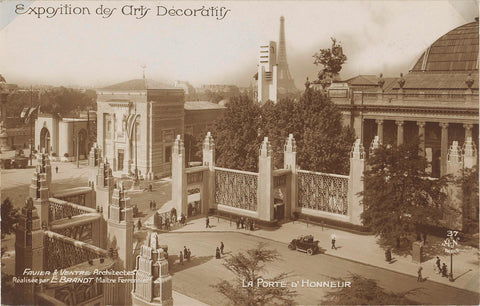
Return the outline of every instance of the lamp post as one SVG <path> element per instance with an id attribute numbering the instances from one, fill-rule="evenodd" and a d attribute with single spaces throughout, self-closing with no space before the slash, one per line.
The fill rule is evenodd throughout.
<path id="1" fill-rule="evenodd" d="M 454 282 L 453 273 L 453 259 L 454 245 L 456 242 L 454 240 L 453 236 L 450 236 L 450 267 L 449 280 L 450 282 Z"/>

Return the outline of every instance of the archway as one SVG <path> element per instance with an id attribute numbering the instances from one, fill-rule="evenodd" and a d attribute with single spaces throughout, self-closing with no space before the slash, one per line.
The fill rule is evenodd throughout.
<path id="1" fill-rule="evenodd" d="M 45 151 L 45 153 L 50 153 L 50 149 L 51 143 L 50 134 L 49 130 L 45 127 L 43 127 L 40 133 L 40 145 L 39 149 L 42 153 L 44 149 Z"/>

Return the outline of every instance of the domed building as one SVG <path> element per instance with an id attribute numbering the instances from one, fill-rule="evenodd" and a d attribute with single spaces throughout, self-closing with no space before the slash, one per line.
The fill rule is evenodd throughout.
<path id="1" fill-rule="evenodd" d="M 357 135 L 367 149 L 377 135 L 380 142 L 386 144 L 399 144 L 410 141 L 416 136 L 420 137 L 421 145 L 427 158 L 431 163 L 431 172 L 433 177 L 438 177 L 447 173 L 447 158 L 449 146 L 456 140 L 461 147 L 470 136 L 478 149 L 479 95 L 479 23 L 477 18 L 475 21 L 456 28 L 441 37 L 428 47 L 408 73 L 397 77 L 389 77 L 366 75 L 360 75 L 340 83 L 334 83 L 328 90 L 329 96 L 342 110 L 346 124 L 353 126 Z"/>

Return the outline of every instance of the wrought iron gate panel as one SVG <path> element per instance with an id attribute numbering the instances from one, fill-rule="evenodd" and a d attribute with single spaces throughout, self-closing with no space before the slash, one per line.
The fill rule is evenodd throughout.
<path id="1" fill-rule="evenodd" d="M 298 170 L 298 206 L 300 207 L 323 211 L 343 215 L 347 215 L 348 211 L 348 176 L 334 175 Z"/>
<path id="2" fill-rule="evenodd" d="M 237 171 L 220 170 L 216 168 L 215 173 L 215 200 L 217 204 L 254 211 L 257 211 L 257 199 L 258 177 L 256 174 Z"/>

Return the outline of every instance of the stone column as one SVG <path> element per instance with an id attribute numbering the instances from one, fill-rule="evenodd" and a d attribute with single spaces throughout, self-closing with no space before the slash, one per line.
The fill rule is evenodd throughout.
<path id="1" fill-rule="evenodd" d="M 41 227 L 41 221 L 36 208 L 33 203 L 32 198 L 29 198 L 21 211 L 15 237 L 15 274 L 22 279 L 24 270 L 28 268 L 34 271 L 44 271 L 44 232 Z M 35 304 L 35 284 L 16 284 L 16 287 L 20 287 L 25 304 Z"/>
<path id="2" fill-rule="evenodd" d="M 296 151 L 296 142 L 292 134 L 290 134 L 286 141 L 284 149 L 284 168 L 291 171 L 290 177 L 290 181 L 286 182 L 287 194 L 289 195 L 288 202 L 289 203 L 285 203 L 285 216 L 290 217 L 294 211 L 295 211 L 298 199 L 297 196 L 297 186 Z"/>
<path id="3" fill-rule="evenodd" d="M 419 145 L 420 149 L 419 153 L 422 157 L 425 153 L 425 143 L 426 139 L 425 132 L 425 125 L 426 123 L 422 121 L 418 121 L 420 122 L 417 122 L 418 130 L 419 141 Z"/>
<path id="4" fill-rule="evenodd" d="M 395 123 L 397 126 L 397 146 L 399 146 L 403 144 L 404 142 L 404 121 L 402 120 L 399 120 L 395 121 Z"/>
<path id="5" fill-rule="evenodd" d="M 462 216 L 461 193 L 461 189 L 458 185 L 454 184 L 449 184 L 447 187 L 447 201 L 449 208 L 444 214 L 444 218 L 446 219 L 449 228 L 462 229 Z M 457 141 L 453 141 L 453 142 L 448 151 L 446 167 L 446 174 L 451 174 L 455 179 L 461 175 L 461 171 L 463 167 L 463 161 L 460 148 Z"/>
<path id="6" fill-rule="evenodd" d="M 467 137 L 464 144 L 463 149 L 463 163 L 464 161 L 463 167 L 466 168 L 472 168 L 476 165 L 477 161 L 477 151 L 475 145 L 475 144 L 472 139 L 472 137 Z"/>
<path id="7" fill-rule="evenodd" d="M 379 138 L 379 142 L 383 144 L 383 126 L 384 120 L 382 119 L 376 119 L 375 121 L 377 124 L 377 135 Z"/>
<path id="8" fill-rule="evenodd" d="M 274 210 L 273 201 L 273 163 L 274 165 L 271 146 L 267 136 L 261 144 L 260 150 L 258 167 L 259 171 L 258 178 L 257 201 L 257 209 L 258 215 L 261 220 L 269 222 L 273 220 L 273 208 Z"/>
<path id="9" fill-rule="evenodd" d="M 208 214 L 208 208 L 216 208 L 215 203 L 215 145 L 214 140 L 209 131 L 204 139 L 203 146 L 203 165 L 209 167 L 208 171 L 204 171 L 203 186 L 203 190 L 201 195 L 202 205 L 202 213 Z"/>
<path id="10" fill-rule="evenodd" d="M 133 251 L 133 235 L 134 229 L 133 214 L 133 210 L 130 204 L 130 199 L 123 187 L 123 183 L 120 183 L 119 188 L 114 189 L 111 203 L 109 206 L 109 215 L 107 232 L 108 245 L 108 249 L 112 248 L 118 252 L 118 260 L 116 266 L 116 270 L 120 271 L 124 270 L 129 271 L 133 270 L 134 266 Z M 131 290 L 132 284 L 130 283 L 118 283 L 116 287 L 117 292 L 116 296 L 117 300 L 115 304 L 120 305 L 125 305 L 131 303 Z M 126 279 L 132 278 L 130 276 L 123 277 Z"/>
<path id="11" fill-rule="evenodd" d="M 371 143 L 370 147 L 369 148 L 369 156 L 371 156 L 373 155 L 375 150 L 379 148 L 381 145 L 380 141 L 379 140 L 379 136 L 375 136 Z"/>
<path id="12" fill-rule="evenodd" d="M 187 214 L 187 206 L 188 202 L 187 195 L 187 177 L 185 173 L 185 159 L 184 144 L 181 138 L 181 135 L 177 135 L 177 137 L 174 143 L 172 153 L 172 200 L 175 207 L 177 211 L 177 216 L 181 216 L 182 213 Z"/>
<path id="13" fill-rule="evenodd" d="M 365 167 L 365 154 L 363 146 L 360 141 L 360 139 L 357 139 L 354 144 L 352 148 L 350 159 L 350 169 L 348 191 L 348 197 L 349 201 L 348 206 L 348 213 L 350 220 L 351 224 L 361 225 L 362 223 L 360 215 L 363 211 L 363 206 L 361 205 L 362 197 L 357 194 L 364 190 L 364 183 L 362 178 Z"/>
<path id="14" fill-rule="evenodd" d="M 471 139 L 472 135 L 472 132 L 473 124 L 464 124 L 463 126 L 465 130 L 465 140 L 470 137 Z"/>
<path id="15" fill-rule="evenodd" d="M 448 123 L 443 122 L 439 123 L 439 124 L 442 129 L 441 132 L 441 150 L 440 171 L 440 175 L 442 176 L 446 174 L 446 168 L 448 149 Z"/>
<path id="16" fill-rule="evenodd" d="M 29 192 L 29 196 L 33 199 L 33 203 L 38 213 L 40 220 L 40 224 L 43 226 L 48 226 L 49 222 L 49 193 L 48 184 L 45 173 L 42 173 L 40 165 L 37 165 L 36 170 L 32 179 Z"/>

